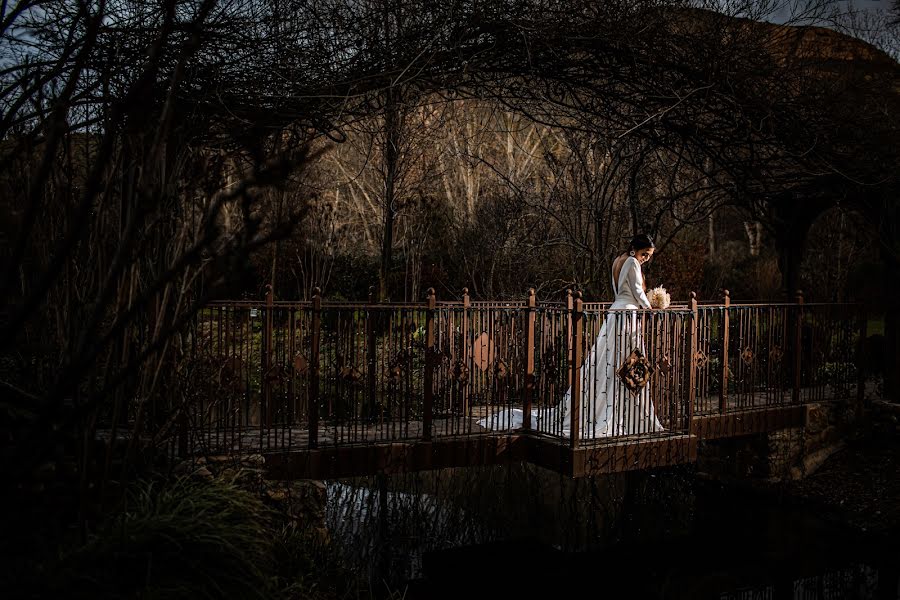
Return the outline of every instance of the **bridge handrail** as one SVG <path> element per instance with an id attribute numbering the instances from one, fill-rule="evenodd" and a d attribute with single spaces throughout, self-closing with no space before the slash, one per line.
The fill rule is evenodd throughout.
<path id="1" fill-rule="evenodd" d="M 430 439 L 430 435 L 463 436 L 479 434 L 475 419 L 517 410 L 549 411 L 581 377 L 592 377 L 585 362 L 609 308 L 609 302 L 584 302 L 576 292 L 562 301 L 539 302 L 532 291 L 524 300 L 472 301 L 465 292 L 460 300 L 438 301 L 432 290 L 424 303 L 327 301 L 316 295 L 310 301 L 276 301 L 270 293 L 265 300 L 215 300 L 198 314 L 193 337 L 198 359 L 211 371 L 211 403 L 189 421 L 224 423 L 239 433 L 256 421 L 261 443 L 290 445 L 293 428 L 309 421 L 308 447 L 323 443 L 338 445 L 368 440 L 369 419 L 377 419 L 377 440 Z M 718 414 L 760 406 L 794 404 L 821 397 L 829 386 L 847 386 L 858 372 L 849 371 L 853 342 L 865 336 L 864 319 L 857 330 L 846 318 L 850 309 L 861 312 L 861 304 L 849 303 L 791 303 L 735 302 L 727 294 L 721 303 L 675 302 L 666 309 L 637 310 L 646 353 L 656 372 L 654 402 L 666 402 L 670 430 L 688 433 L 693 415 Z M 572 404 L 571 444 L 579 444 L 580 417 Z M 522 425 L 531 431 L 549 437 L 566 437 L 560 430 L 535 432 L 530 416 Z M 256 309 L 248 322 L 243 310 Z M 276 432 L 289 441 L 273 442 Z M 412 427 L 421 418 L 422 429 Z"/>

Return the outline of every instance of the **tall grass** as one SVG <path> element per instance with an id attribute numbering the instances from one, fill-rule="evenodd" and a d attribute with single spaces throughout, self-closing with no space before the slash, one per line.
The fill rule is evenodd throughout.
<path id="1" fill-rule="evenodd" d="M 305 538 L 298 534 L 286 534 L 275 511 L 265 505 L 257 495 L 239 488 L 233 481 L 218 479 L 207 481 L 181 477 L 170 482 L 155 481 L 138 483 L 119 513 L 111 518 L 90 536 L 86 544 L 64 553 L 57 564 L 37 574 L 32 592 L 43 590 L 51 597 L 130 598 L 176 598 L 245 599 L 286 597 L 309 597 L 315 594 L 313 559 L 303 561 Z M 285 566 L 306 567 L 307 573 L 285 571 Z"/>

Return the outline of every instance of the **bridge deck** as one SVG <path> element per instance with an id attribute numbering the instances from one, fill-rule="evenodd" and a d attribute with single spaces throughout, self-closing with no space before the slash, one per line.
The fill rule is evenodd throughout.
<path id="1" fill-rule="evenodd" d="M 698 437 L 693 435 L 665 435 L 650 439 L 619 440 L 573 448 L 559 441 L 525 434 L 498 434 L 494 432 L 465 438 L 446 438 L 425 442 L 421 441 L 351 446 L 336 446 L 311 450 L 265 453 L 267 476 L 274 479 L 324 479 L 366 475 L 380 472 L 395 473 L 457 467 L 489 466 L 521 462 L 529 462 L 571 477 L 576 477 L 631 470 L 655 468 L 696 461 Z"/>
<path id="2" fill-rule="evenodd" d="M 718 408 L 694 412 L 690 430 L 663 433 L 664 437 L 689 433 L 705 438 L 715 438 L 749 434 L 796 426 L 801 412 L 805 411 L 805 403 L 791 404 L 790 392 L 785 392 L 778 397 L 770 393 L 758 393 L 757 398 L 728 398 L 725 412 L 719 412 Z M 267 453 L 279 451 L 298 451 L 310 449 L 308 426 L 280 426 L 276 424 L 270 427 L 250 426 L 209 428 L 194 430 L 195 441 L 204 452 L 213 454 L 240 453 Z M 318 447 L 403 443 L 410 443 L 423 440 L 423 422 L 419 419 L 406 421 L 364 424 L 359 422 L 339 425 L 321 424 L 318 428 Z M 496 431 L 479 426 L 478 421 L 504 409 L 476 406 L 470 408 L 470 417 L 437 417 L 432 421 L 432 439 L 459 438 L 487 435 L 494 436 L 518 433 L 512 430 Z M 578 442 L 582 445 L 599 445 L 623 442 L 627 437 L 618 436 L 607 438 L 583 438 Z M 556 436 L 546 432 L 534 432 L 543 438 L 559 444 L 569 445 L 568 437 Z M 834 401 L 840 397 L 829 391 L 816 397 L 816 401 Z M 704 398 L 703 406 L 712 406 L 719 398 Z M 638 439 L 650 439 L 656 435 L 644 434 Z"/>
<path id="3" fill-rule="evenodd" d="M 521 431 L 491 431 L 478 426 L 474 417 L 468 424 L 470 433 L 458 434 L 459 419 L 439 419 L 434 421 L 432 440 L 423 441 L 421 421 L 406 421 L 401 436 L 385 439 L 383 426 L 373 425 L 367 428 L 323 426 L 319 428 L 318 448 L 309 449 L 309 431 L 301 428 L 265 429 L 245 429 L 235 436 L 226 431 L 194 432 L 203 438 L 195 440 L 211 454 L 260 453 L 264 455 L 269 476 L 278 479 L 321 479 L 372 474 L 379 472 L 398 472 L 469 466 L 492 465 L 526 461 L 574 477 L 603 473 L 668 466 L 696 461 L 698 440 L 730 437 L 805 425 L 807 406 L 802 404 L 735 411 L 724 414 L 694 415 L 689 433 L 665 432 L 658 434 L 582 439 L 576 448 L 571 448 L 571 439 Z"/>

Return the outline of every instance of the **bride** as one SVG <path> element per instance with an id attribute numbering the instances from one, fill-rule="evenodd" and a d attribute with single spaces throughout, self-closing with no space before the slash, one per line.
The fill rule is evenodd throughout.
<path id="1" fill-rule="evenodd" d="M 632 238 L 627 250 L 613 261 L 612 280 L 615 299 L 591 349 L 582 366 L 582 391 L 580 418 L 581 437 L 587 438 L 645 433 L 664 430 L 656 414 L 646 385 L 633 395 L 616 374 L 616 370 L 634 350 L 644 352 L 638 309 L 652 308 L 645 292 L 641 267 L 652 257 L 655 247 L 651 238 L 643 233 Z M 557 407 L 534 412 L 535 429 L 542 432 L 560 434 L 567 437 L 571 435 L 571 388 Z M 519 408 L 492 415 L 478 422 L 480 426 L 488 428 L 513 428 L 522 426 L 523 414 Z"/>

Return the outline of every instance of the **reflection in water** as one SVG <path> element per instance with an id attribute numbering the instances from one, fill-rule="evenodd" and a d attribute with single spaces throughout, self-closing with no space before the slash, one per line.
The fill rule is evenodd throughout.
<path id="1" fill-rule="evenodd" d="M 830 571 L 817 576 L 807 577 L 794 581 L 794 598 L 801 600 L 851 598 L 876 598 L 878 579 L 878 572 L 873 568 L 863 564 L 858 564 L 846 568 Z"/>
<path id="2" fill-rule="evenodd" d="M 715 484 L 697 480 L 690 469 L 610 475 L 575 481 L 528 465 L 501 468 L 462 469 L 328 483 L 327 520 L 333 538 L 348 559 L 367 575 L 373 588 L 403 590 L 408 599 L 492 595 L 552 598 L 564 593 L 578 593 L 585 581 L 594 578 L 610 598 L 629 597 L 810 600 L 897 598 L 897 552 L 873 554 L 870 545 L 799 510 L 762 497 L 729 491 Z"/>
<path id="3" fill-rule="evenodd" d="M 787 595 L 781 595 L 776 592 L 776 587 L 772 585 L 741 589 L 721 594 L 720 600 L 759 600 L 783 598 L 791 598 L 795 600 L 842 600 L 857 599 L 862 600 L 879 598 L 879 573 L 877 569 L 864 564 L 854 564 L 843 568 L 828 570 L 822 573 L 793 580 Z M 885 597 L 900 597 L 900 589 L 897 596 L 882 596 Z"/>
<path id="4" fill-rule="evenodd" d="M 369 577 L 374 581 L 388 581 L 398 583 L 423 576 L 422 559 L 425 553 L 442 549 L 477 545 L 490 540 L 462 506 L 441 500 L 433 495 L 419 490 L 405 491 L 387 489 L 387 483 L 374 477 L 349 483 L 333 481 L 327 484 L 327 523 L 333 539 L 340 545 L 347 559 L 353 564 L 369 567 Z"/>

